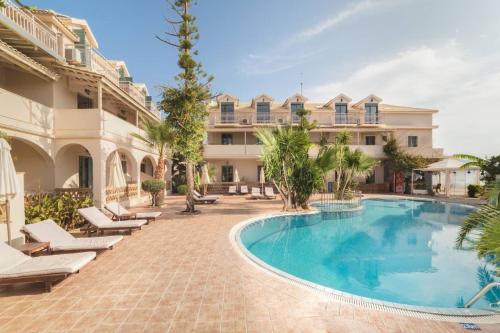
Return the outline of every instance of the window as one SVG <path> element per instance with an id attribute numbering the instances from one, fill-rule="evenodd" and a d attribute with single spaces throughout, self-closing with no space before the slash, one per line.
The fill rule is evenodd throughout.
<path id="1" fill-rule="evenodd" d="M 374 103 L 366 103 L 365 106 L 365 112 L 366 110 L 365 117 L 365 123 L 372 124 L 377 124 L 378 122 L 378 104 Z"/>
<path id="2" fill-rule="evenodd" d="M 256 139 L 256 145 L 262 145 L 263 143 L 257 136 Z"/>
<path id="3" fill-rule="evenodd" d="M 92 170 L 93 169 L 92 164 L 92 158 L 88 156 L 79 156 L 79 170 L 78 174 L 79 178 L 79 187 L 82 188 L 91 188 L 92 186 L 93 179 Z"/>
<path id="4" fill-rule="evenodd" d="M 122 160 L 121 162 L 122 168 L 124 174 L 127 174 L 127 161 Z"/>
<path id="5" fill-rule="evenodd" d="M 83 94 L 77 94 L 77 108 L 80 109 L 91 109 L 92 107 L 92 100 L 90 97 L 82 95 Z"/>
<path id="6" fill-rule="evenodd" d="M 347 104 L 343 103 L 336 103 L 335 106 L 335 112 L 339 114 L 347 114 Z"/>
<path id="7" fill-rule="evenodd" d="M 295 123 L 299 121 L 299 119 L 297 115 L 296 114 L 298 110 L 300 110 L 304 109 L 304 104 L 302 103 L 291 103 L 291 109 L 292 121 Z"/>
<path id="8" fill-rule="evenodd" d="M 335 117 L 336 123 L 338 123 L 342 124 L 347 123 L 347 112 L 348 114 L 347 104 L 343 103 L 336 103 L 335 106 Z"/>
<path id="9" fill-rule="evenodd" d="M 221 122 L 224 123 L 233 123 L 234 121 L 234 103 L 232 102 L 222 102 L 221 105 Z"/>
<path id="10" fill-rule="evenodd" d="M 368 145 L 373 145 L 377 144 L 375 142 L 375 136 L 365 136 L 365 144 Z"/>
<path id="11" fill-rule="evenodd" d="M 260 123 L 268 123 L 270 120 L 270 103 L 268 102 L 257 102 L 256 106 L 257 112 L 257 122 Z"/>
<path id="12" fill-rule="evenodd" d="M 232 145 L 233 143 L 233 136 L 232 134 L 224 133 L 221 136 L 221 141 L 222 145 Z"/>
<path id="13" fill-rule="evenodd" d="M 416 136 L 408 136 L 408 147 L 417 147 L 418 145 L 418 137 Z"/>
<path id="14" fill-rule="evenodd" d="M 223 166 L 222 167 L 222 176 L 222 182 L 233 182 L 233 166 L 225 165 Z"/>

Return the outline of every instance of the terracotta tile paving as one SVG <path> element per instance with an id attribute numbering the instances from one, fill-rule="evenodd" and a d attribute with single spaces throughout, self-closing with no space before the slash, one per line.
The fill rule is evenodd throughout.
<path id="1" fill-rule="evenodd" d="M 0 289 L 0 332 L 89 332 L 320 332 L 466 332 L 458 323 L 420 319 L 373 310 L 333 301 L 311 290 L 292 285 L 249 264 L 236 253 L 229 241 L 229 231 L 235 224 L 258 213 L 280 211 L 280 201 L 252 201 L 237 197 L 223 197 L 220 204 L 199 206 L 202 215 L 188 216 L 177 214 L 183 207 L 183 198 L 169 197 L 162 219 L 125 238 L 115 249 L 102 254 L 79 273 L 58 284 L 51 293 L 44 293 L 41 286 L 34 285 Z M 483 332 L 500 332 L 500 325 L 479 324 Z"/>

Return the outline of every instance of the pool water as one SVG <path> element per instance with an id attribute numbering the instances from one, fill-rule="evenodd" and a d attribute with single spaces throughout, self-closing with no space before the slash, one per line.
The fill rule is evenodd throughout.
<path id="1" fill-rule="evenodd" d="M 357 213 L 325 213 L 272 217 L 251 225 L 241 231 L 240 238 L 247 250 L 259 259 L 280 270 L 310 282 L 360 296 L 391 302 L 430 307 L 460 307 L 485 285 L 494 280 L 494 267 L 482 260 L 471 250 L 457 250 L 454 245 L 460 225 L 473 208 L 461 205 L 430 201 L 371 199 L 363 201 L 363 210 Z M 500 299 L 500 288 L 495 288 L 477 302 L 474 308 L 488 308 Z"/>

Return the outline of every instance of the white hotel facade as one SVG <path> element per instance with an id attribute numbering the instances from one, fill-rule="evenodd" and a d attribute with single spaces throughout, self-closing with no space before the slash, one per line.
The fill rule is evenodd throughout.
<path id="1" fill-rule="evenodd" d="M 438 158 L 443 156 L 443 150 L 433 146 L 433 131 L 437 128 L 432 119 L 438 110 L 391 105 L 383 103 L 380 97 L 372 95 L 354 103 L 351 98 L 343 94 L 332 96 L 332 100 L 321 102 L 313 102 L 298 93 L 282 101 L 275 101 L 272 96 L 265 94 L 258 95 L 249 102 L 241 102 L 237 97 L 230 94 L 222 94 L 210 105 L 206 139 L 204 146 L 204 159 L 216 169 L 216 179 L 220 182 L 233 182 L 236 169 L 242 182 L 251 183 L 258 182 L 262 163 L 259 158 L 261 147 L 256 135 L 257 128 L 268 127 L 297 122 L 298 118 L 294 114 L 296 110 L 303 108 L 310 111 L 309 120 L 317 122 L 318 127 L 312 131 L 312 142 L 319 143 L 322 138 L 326 138 L 329 143 L 333 143 L 337 132 L 348 131 L 353 135 L 349 146 L 353 149 L 359 149 L 382 162 L 375 169 L 373 175 L 361 181 L 361 188 L 367 191 L 388 191 L 390 178 L 383 161 L 386 157 L 383 151 L 384 144 L 391 138 L 395 138 L 401 147 L 410 154 L 420 155 L 429 158 Z M 329 181 L 333 181 L 332 174 Z"/>
<path id="2" fill-rule="evenodd" d="M 146 121 L 159 121 L 160 116 L 144 84 L 135 83 L 123 61 L 108 60 L 97 51 L 98 43 L 86 21 L 45 10 L 23 10 L 10 1 L 6 1 L 7 7 L 0 9 L 0 130 L 10 137 L 14 162 L 17 172 L 24 172 L 25 192 L 50 191 L 60 188 L 91 188 L 96 205 L 100 206 L 118 196 L 132 204 L 141 200 L 140 181 L 152 176 L 156 157 L 149 147 L 131 136 L 132 132 L 141 133 L 141 125 Z M 110 189 L 106 187 L 110 157 L 115 151 L 119 152 L 128 183 L 127 189 Z"/>

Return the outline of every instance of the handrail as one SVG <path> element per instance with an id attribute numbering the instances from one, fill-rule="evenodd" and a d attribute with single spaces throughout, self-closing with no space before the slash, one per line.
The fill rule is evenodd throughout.
<path id="1" fill-rule="evenodd" d="M 58 47 L 59 45 L 57 34 L 53 31 L 44 23 L 34 15 L 25 11 L 10 0 L 5 0 L 6 7 L 0 8 L 0 12 L 24 30 L 34 37 L 51 51 L 56 54 L 61 55 Z"/>
<path id="2" fill-rule="evenodd" d="M 471 298 L 464 306 L 464 308 L 469 308 L 475 303 L 483 296 L 489 291 L 495 287 L 500 287 L 500 282 L 492 282 L 490 283 L 484 287 Z"/>

